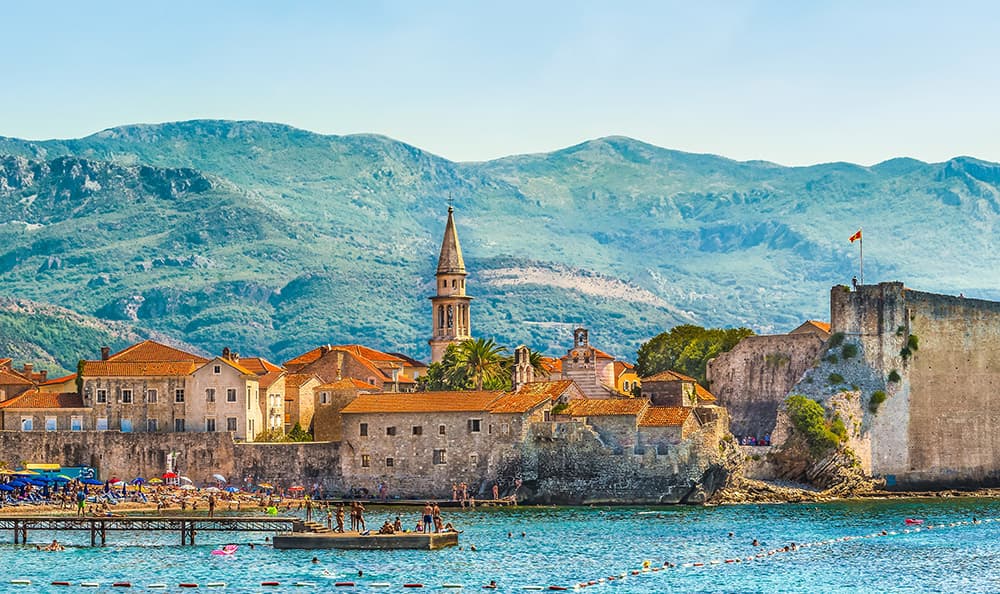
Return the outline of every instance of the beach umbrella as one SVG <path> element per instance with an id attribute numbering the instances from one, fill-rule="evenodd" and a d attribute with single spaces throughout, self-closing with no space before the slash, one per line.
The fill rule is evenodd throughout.
<path id="1" fill-rule="evenodd" d="M 168 472 L 161 475 L 163 479 L 170 479 L 177 478 L 177 474 L 172 472 Z"/>
<path id="2" fill-rule="evenodd" d="M 231 493 L 236 493 L 240 491 L 240 489 L 236 487 L 230 486 L 224 488 L 225 491 Z"/>
<path id="3" fill-rule="evenodd" d="M 180 476 L 179 479 L 181 482 L 186 483 L 193 483 L 193 481 L 189 478 L 185 476 Z"/>
<path id="4" fill-rule="evenodd" d="M 149 480 L 150 485 L 151 484 L 162 484 L 163 480 L 159 478 L 155 477 Z"/>
<path id="5" fill-rule="evenodd" d="M 7 469 L 0 468 L 0 475 L 11 475 L 15 474 L 15 472 Z"/>
<path id="6" fill-rule="evenodd" d="M 271 484 L 267 483 L 262 483 L 257 485 L 259 487 L 265 489 L 271 489 L 275 488 Z"/>
<path id="7" fill-rule="evenodd" d="M 115 481 L 110 482 L 111 486 L 118 487 L 122 486 L 124 483 L 123 481 L 119 480 L 115 480 Z"/>
<path id="8" fill-rule="evenodd" d="M 227 482 L 226 478 L 223 475 L 219 474 L 214 474 L 213 473 L 212 478 L 220 482 Z"/>
<path id="9" fill-rule="evenodd" d="M 26 480 L 21 478 L 16 478 L 18 479 L 11 480 L 8 484 L 13 487 L 22 487 L 28 484 L 29 484 Z"/>
<path id="10" fill-rule="evenodd" d="M 220 489 L 214 486 L 210 486 L 202 490 L 205 492 L 216 493 L 221 491 Z"/>
<path id="11" fill-rule="evenodd" d="M 182 490 L 194 490 L 197 488 L 192 484 L 186 484 L 179 487 Z"/>
<path id="12" fill-rule="evenodd" d="M 0 491 L 7 492 L 14 491 L 15 489 L 7 484 L 0 484 Z"/>
<path id="13" fill-rule="evenodd" d="M 31 476 L 38 475 L 39 473 L 29 470 L 25 469 L 23 470 L 19 470 L 14 472 L 14 474 L 21 476 Z"/>
<path id="14" fill-rule="evenodd" d="M 142 477 L 137 477 L 131 481 L 131 484 L 136 485 L 140 485 L 146 482 Z"/>
<path id="15" fill-rule="evenodd" d="M 79 481 L 83 484 L 87 485 L 100 486 L 104 484 L 102 481 L 92 478 L 84 478 Z"/>
<path id="16" fill-rule="evenodd" d="M 305 487 L 296 485 L 296 486 L 289 487 L 288 491 L 303 491 Z"/>

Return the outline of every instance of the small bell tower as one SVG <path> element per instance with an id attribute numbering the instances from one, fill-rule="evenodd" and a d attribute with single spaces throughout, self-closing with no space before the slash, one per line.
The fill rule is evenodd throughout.
<path id="1" fill-rule="evenodd" d="M 472 298 L 466 295 L 466 271 L 454 220 L 453 207 L 449 206 L 447 221 L 436 273 L 436 295 L 430 298 L 432 305 L 432 337 L 429 341 L 431 349 L 431 363 L 441 362 L 449 344 L 459 343 L 471 338 L 470 305 Z"/>

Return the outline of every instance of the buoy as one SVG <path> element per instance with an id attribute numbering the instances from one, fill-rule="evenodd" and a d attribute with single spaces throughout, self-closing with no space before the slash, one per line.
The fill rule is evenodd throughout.
<path id="1" fill-rule="evenodd" d="M 459 584 L 455 584 L 447 583 L 446 584 L 442 584 L 441 588 L 459 589 L 463 588 L 463 585 Z"/>
<path id="2" fill-rule="evenodd" d="M 408 583 L 403 585 L 404 588 L 422 588 L 424 584 L 416 583 Z"/>
<path id="3" fill-rule="evenodd" d="M 314 587 L 317 585 L 313 582 L 299 581 L 301 582 L 296 582 L 295 581 L 294 586 L 299 587 Z"/>
<path id="4" fill-rule="evenodd" d="M 279 582 L 275 581 L 264 581 L 266 582 L 261 582 L 261 586 L 275 587 L 280 585 Z"/>
<path id="5" fill-rule="evenodd" d="M 551 585 L 547 588 L 551 591 L 564 591 L 568 590 L 568 588 L 561 586 Z"/>
<path id="6" fill-rule="evenodd" d="M 95 582 L 83 582 L 79 585 L 82 587 L 99 587 L 100 585 L 99 583 Z"/>
<path id="7" fill-rule="evenodd" d="M 114 582 L 111 587 L 123 587 L 127 588 L 131 587 L 131 583 L 129 582 Z"/>
<path id="8" fill-rule="evenodd" d="M 155 583 L 153 584 L 149 584 L 146 588 L 153 589 L 166 589 L 167 585 L 164 583 Z"/>
<path id="9" fill-rule="evenodd" d="M 355 586 L 355 582 L 335 582 L 334 585 L 336 587 L 351 587 Z"/>
<path id="10" fill-rule="evenodd" d="M 214 588 L 215 587 L 226 587 L 226 583 L 224 582 L 210 582 L 206 584 L 206 587 Z"/>
<path id="11" fill-rule="evenodd" d="M 528 585 L 522 587 L 523 590 L 536 591 L 544 590 L 542 586 L 532 585 Z"/>
<path id="12" fill-rule="evenodd" d="M 14 585 L 31 585 L 31 580 L 25 579 L 13 579 L 9 582 Z"/>
<path id="13" fill-rule="evenodd" d="M 199 586 L 195 583 L 180 583 L 178 586 L 182 588 L 196 588 Z"/>
<path id="14" fill-rule="evenodd" d="M 377 582 L 369 584 L 369 587 L 378 588 L 384 588 L 389 587 L 392 585 L 389 583 L 380 582 Z"/>
<path id="15" fill-rule="evenodd" d="M 66 581 L 55 581 L 51 582 L 51 585 L 58 586 L 70 586 L 71 584 L 70 582 Z"/>

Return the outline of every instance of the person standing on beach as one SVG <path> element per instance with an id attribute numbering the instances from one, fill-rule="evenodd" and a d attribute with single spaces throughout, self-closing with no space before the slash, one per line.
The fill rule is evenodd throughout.
<path id="1" fill-rule="evenodd" d="M 435 502 L 433 505 L 432 509 L 434 528 L 434 532 L 437 533 L 441 532 L 443 528 L 442 521 L 440 513 L 441 513 L 439 505 Z"/>
<path id="2" fill-rule="evenodd" d="M 337 527 L 336 531 L 342 533 L 344 532 L 344 519 L 345 513 L 343 503 L 339 503 L 336 512 L 336 521 Z"/>
<path id="3" fill-rule="evenodd" d="M 358 502 L 357 513 L 357 521 L 359 525 L 358 531 L 361 532 L 365 531 L 366 527 L 363 515 L 365 509 L 362 503 Z"/>
<path id="4" fill-rule="evenodd" d="M 357 531 L 358 523 L 357 516 L 358 518 L 358 510 L 357 512 L 358 502 L 353 500 L 351 503 L 350 517 L 351 523 L 351 528 L 352 532 Z"/>
<path id="5" fill-rule="evenodd" d="M 216 506 L 216 500 L 214 494 L 211 494 L 208 499 L 208 517 L 210 518 L 214 517 L 215 510 Z"/>
<path id="6" fill-rule="evenodd" d="M 308 494 L 305 498 L 305 517 L 306 521 L 312 521 L 312 500 Z"/>
<path id="7" fill-rule="evenodd" d="M 495 501 L 499 500 L 499 487 L 497 483 L 494 483 L 492 490 L 493 496 L 493 500 Z"/>
<path id="8" fill-rule="evenodd" d="M 77 507 L 77 516 L 84 516 L 85 505 L 86 499 L 86 493 L 82 488 L 77 491 L 76 495 Z"/>
<path id="9" fill-rule="evenodd" d="M 423 509 L 423 516 L 422 520 L 424 533 L 429 533 L 433 524 L 433 507 L 429 501 L 427 501 Z"/>

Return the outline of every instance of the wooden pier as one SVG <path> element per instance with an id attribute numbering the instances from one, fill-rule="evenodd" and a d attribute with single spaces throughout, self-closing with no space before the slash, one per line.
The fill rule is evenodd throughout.
<path id="1" fill-rule="evenodd" d="M 196 535 L 202 531 L 227 532 L 288 532 L 297 533 L 306 529 L 300 518 L 280 517 L 239 517 L 147 516 L 135 515 L 79 517 L 75 516 L 18 516 L 0 515 L 0 530 L 13 530 L 15 544 L 27 544 L 28 530 L 63 531 L 73 530 L 90 532 L 91 546 L 106 545 L 108 531 L 137 533 L 167 531 L 180 533 L 181 545 L 194 545 Z"/>
<path id="2" fill-rule="evenodd" d="M 317 549 L 382 550 L 408 549 L 433 550 L 458 545 L 459 540 L 457 532 L 433 533 L 405 533 L 383 534 L 372 533 L 367 535 L 362 535 L 356 532 L 343 533 L 323 532 L 293 532 L 273 536 L 273 546 L 277 549 Z"/>

